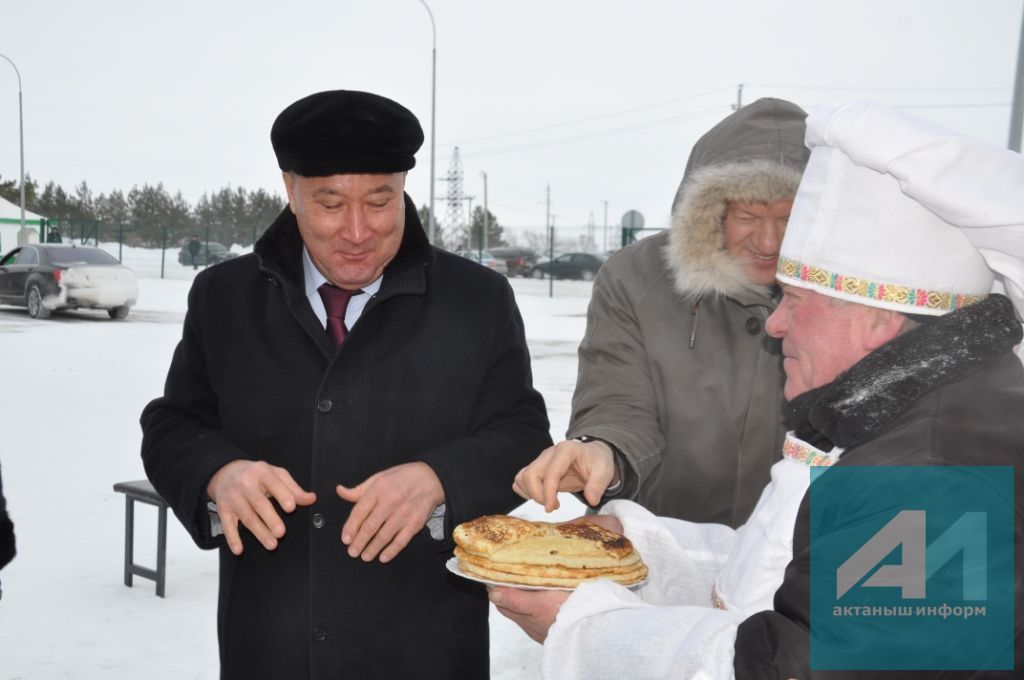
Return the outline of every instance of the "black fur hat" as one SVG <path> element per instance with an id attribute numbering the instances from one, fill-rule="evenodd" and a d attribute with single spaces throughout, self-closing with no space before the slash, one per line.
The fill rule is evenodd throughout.
<path id="1" fill-rule="evenodd" d="M 415 153 L 423 143 L 424 135 L 418 120 L 409 110 L 396 102 L 375 94 L 357 91 L 336 90 L 317 93 L 296 101 L 279 114 L 272 127 L 271 141 L 281 169 L 309 177 L 349 173 L 393 173 L 409 170 L 415 166 Z"/>

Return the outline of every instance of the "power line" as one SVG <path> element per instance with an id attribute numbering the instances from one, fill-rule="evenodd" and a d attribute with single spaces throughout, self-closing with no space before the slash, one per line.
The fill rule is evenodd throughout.
<path id="1" fill-rule="evenodd" d="M 1013 88 L 1004 87 L 923 87 L 875 86 L 840 86 L 836 85 L 824 86 L 810 86 L 744 83 L 748 86 L 769 89 L 805 90 L 820 91 L 845 90 L 884 91 L 902 91 L 906 92 L 927 91 L 945 92 L 954 91 L 1009 91 Z"/>
<path id="2" fill-rule="evenodd" d="M 723 87 L 710 90 L 697 94 L 632 108 L 561 122 L 543 125 L 538 127 L 457 141 L 450 145 L 463 146 L 468 143 L 490 140 L 531 133 L 588 122 L 605 119 L 652 109 L 692 100 L 731 90 L 731 87 Z"/>
<path id="3" fill-rule="evenodd" d="M 624 134 L 701 118 L 713 113 L 719 113 L 723 112 L 723 106 L 717 106 L 705 110 L 661 118 L 630 125 L 604 129 L 582 134 L 559 137 L 542 141 L 482 150 L 463 154 L 468 158 L 473 158 L 504 153 L 522 151 L 575 142 Z"/>
<path id="4" fill-rule="evenodd" d="M 986 102 L 984 103 L 946 104 L 895 104 L 885 103 L 888 107 L 899 109 L 945 109 L 968 108 L 992 108 L 1011 107 L 1011 102 Z M 824 104 L 810 104 L 807 108 L 814 108 L 826 105 Z"/>

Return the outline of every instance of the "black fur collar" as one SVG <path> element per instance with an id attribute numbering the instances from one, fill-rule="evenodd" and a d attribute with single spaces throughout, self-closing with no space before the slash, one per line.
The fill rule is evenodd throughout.
<path id="1" fill-rule="evenodd" d="M 955 381 L 987 360 L 1011 350 L 1022 339 L 1022 327 L 1008 298 L 995 294 L 981 302 L 934 319 L 894 339 L 866 357 L 828 384 L 800 395 L 787 404 L 789 424 L 798 437 L 824 450 L 830 449 L 832 444 L 848 448 L 873 438 L 912 404 L 936 388 Z"/>

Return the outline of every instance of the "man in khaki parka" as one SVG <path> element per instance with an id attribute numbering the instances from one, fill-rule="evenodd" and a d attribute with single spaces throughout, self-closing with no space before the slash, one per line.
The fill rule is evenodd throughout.
<path id="1" fill-rule="evenodd" d="M 670 229 L 621 250 L 608 259 L 595 280 L 585 336 L 580 346 L 578 377 L 567 440 L 549 448 L 516 476 L 515 491 L 554 510 L 557 491 L 581 491 L 592 506 L 614 497 L 633 499 L 659 515 L 739 527 L 748 517 L 766 483 L 783 441 L 781 360 L 774 342 L 764 334 L 764 322 L 775 307 L 777 295 L 774 279 L 778 253 L 795 192 L 809 153 L 804 143 L 806 113 L 791 102 L 763 98 L 732 113 L 704 135 L 694 146 L 674 202 Z"/>

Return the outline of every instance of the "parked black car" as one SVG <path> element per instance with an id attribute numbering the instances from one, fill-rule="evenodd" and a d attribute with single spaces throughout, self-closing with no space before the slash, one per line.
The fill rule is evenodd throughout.
<path id="1" fill-rule="evenodd" d="M 196 264 L 202 266 L 216 264 L 223 261 L 237 257 L 237 253 L 231 252 L 227 247 L 220 243 L 211 241 L 210 243 L 203 242 L 196 259 Z M 192 260 L 187 243 L 179 250 L 178 260 L 181 265 L 192 266 Z M 207 261 L 207 248 L 208 246 L 209 257 Z"/>
<path id="2" fill-rule="evenodd" d="M 507 274 L 509 277 L 518 276 L 529 276 L 538 259 L 538 255 L 533 249 L 518 247 L 491 247 L 488 251 L 497 258 L 505 260 L 507 267 Z"/>
<path id="3" fill-rule="evenodd" d="M 26 307 L 32 318 L 47 319 L 56 310 L 81 308 L 104 309 L 112 319 L 125 319 L 138 298 L 138 286 L 134 272 L 106 251 L 98 248 L 72 245 L 42 244 L 31 244 L 15 248 L 0 259 L 0 303 Z"/>
<path id="4" fill-rule="evenodd" d="M 581 279 L 585 281 L 592 281 L 604 262 L 604 257 L 590 253 L 574 252 L 560 255 L 553 260 L 546 260 L 537 264 L 532 268 L 531 273 L 534 278 L 544 278 L 548 276 L 559 278 Z"/>

